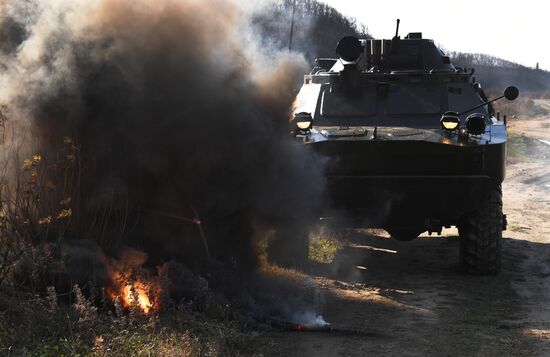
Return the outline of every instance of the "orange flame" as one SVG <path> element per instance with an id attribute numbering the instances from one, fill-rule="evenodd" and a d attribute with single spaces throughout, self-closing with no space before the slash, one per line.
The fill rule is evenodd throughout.
<path id="1" fill-rule="evenodd" d="M 147 273 L 142 267 L 143 263 L 148 259 L 145 253 L 129 248 L 125 248 L 122 253 L 120 260 L 111 259 L 103 256 L 102 259 L 106 266 L 110 280 L 110 285 L 106 289 L 107 295 L 111 301 L 118 301 L 122 307 L 127 308 L 138 307 L 145 315 L 157 310 L 157 305 L 153 297 L 159 297 L 160 285 L 157 277 L 149 277 Z"/>
<path id="2" fill-rule="evenodd" d="M 151 291 L 155 289 L 154 282 L 147 282 L 140 279 L 128 279 L 124 278 L 124 274 L 119 274 L 119 279 L 115 278 L 118 284 L 118 289 L 110 289 L 109 293 L 111 300 L 118 300 L 123 308 L 129 308 L 134 306 L 140 308 L 144 313 L 148 314 L 154 306 L 153 302 L 151 300 Z"/>

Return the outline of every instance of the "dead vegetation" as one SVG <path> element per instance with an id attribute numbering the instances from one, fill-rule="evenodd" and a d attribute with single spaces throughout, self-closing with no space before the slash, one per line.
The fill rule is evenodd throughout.
<path id="1" fill-rule="evenodd" d="M 194 302 L 183 302 L 171 305 L 162 315 L 142 314 L 137 306 L 132 307 L 129 315 L 119 307 L 113 311 L 97 307 L 83 293 L 76 284 L 71 291 L 60 294 L 50 287 L 47 297 L 19 294 L 14 297 L 1 293 L 0 302 L 3 313 L 0 317 L 0 345 L 14 355 L 39 356 L 81 355 L 92 356 L 187 356 L 254 355 L 252 346 L 259 344 L 258 338 L 259 334 L 245 331 L 242 326 L 231 319 L 230 312 L 224 307 L 211 306 L 206 310 L 201 310 Z"/>
<path id="2" fill-rule="evenodd" d="M 508 132 L 508 155 L 507 159 L 509 164 L 514 164 L 522 162 L 531 162 L 537 160 L 546 160 L 550 159 L 550 145 L 545 144 L 538 140 L 517 132 Z"/>
<path id="3" fill-rule="evenodd" d="M 190 274 L 187 279 L 189 296 L 173 299 L 164 281 L 165 292 L 154 297 L 144 290 L 145 279 L 150 278 L 148 270 L 141 267 L 142 261 L 125 268 L 101 254 L 106 265 L 118 273 L 112 284 L 97 278 L 104 275 L 93 271 L 102 267 L 89 263 L 99 261 L 99 257 L 82 255 L 83 251 L 95 252 L 90 247 L 109 247 L 101 232 L 109 227 L 110 208 L 106 206 L 83 215 L 80 209 L 83 178 L 87 169 L 79 155 L 79 146 L 71 137 L 58 138 L 62 145 L 57 153 L 46 155 L 30 150 L 27 142 L 13 140 L 16 123 L 3 120 L 2 171 L 0 178 L 0 354 L 35 356 L 85 355 L 95 356 L 162 355 L 194 356 L 219 355 L 253 355 L 252 347 L 258 335 L 245 330 L 244 324 L 236 317 L 232 307 L 215 296 L 206 279 Z M 155 299 L 154 311 L 152 302 L 142 302 L 148 298 Z M 122 226 L 119 219 L 115 219 L 117 226 Z M 83 276 L 90 280 L 79 281 Z"/>

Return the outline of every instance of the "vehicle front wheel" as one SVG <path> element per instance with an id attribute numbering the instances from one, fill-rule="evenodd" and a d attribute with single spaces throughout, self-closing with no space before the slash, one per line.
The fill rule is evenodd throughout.
<path id="1" fill-rule="evenodd" d="M 470 274 L 481 275 L 491 275 L 499 273 L 501 262 L 501 244 L 503 224 L 502 203 L 502 191 L 501 184 L 488 190 L 480 208 L 464 215 L 458 227 L 460 238 L 460 264 L 463 271 Z"/>

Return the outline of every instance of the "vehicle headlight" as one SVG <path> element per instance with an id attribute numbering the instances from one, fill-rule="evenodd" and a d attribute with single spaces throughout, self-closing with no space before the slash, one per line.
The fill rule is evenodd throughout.
<path id="1" fill-rule="evenodd" d="M 308 130 L 310 129 L 312 125 L 312 121 L 300 121 L 296 122 L 296 127 L 301 130 Z"/>
<path id="2" fill-rule="evenodd" d="M 313 121 L 312 117 L 310 113 L 302 112 L 298 113 L 296 113 L 293 121 L 295 125 L 295 129 L 300 132 L 305 132 L 309 131 L 312 127 L 313 125 Z"/>
<path id="3" fill-rule="evenodd" d="M 478 113 L 474 113 L 467 117 L 466 122 L 465 120 L 465 125 L 468 130 L 469 133 L 473 135 L 480 135 L 484 133 L 485 131 L 486 126 L 485 117 L 483 114 Z"/>
<path id="4" fill-rule="evenodd" d="M 460 120 L 459 116 L 457 112 L 450 112 L 450 111 L 444 113 L 440 121 L 441 125 L 444 130 L 452 131 L 456 130 L 459 126 L 460 124 Z"/>

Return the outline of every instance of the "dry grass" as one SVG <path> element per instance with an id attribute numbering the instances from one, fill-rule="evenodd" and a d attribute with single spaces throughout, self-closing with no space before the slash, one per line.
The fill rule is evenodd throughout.
<path id="1" fill-rule="evenodd" d="M 318 231 L 310 233 L 310 240 L 309 259 L 315 262 L 322 263 L 332 263 L 332 262 L 344 244 L 341 236 L 335 232 L 329 232 L 325 229 L 320 228 Z"/>
<path id="2" fill-rule="evenodd" d="M 195 311 L 193 304 L 185 303 L 172 306 L 159 315 L 127 314 L 119 310 L 115 312 L 100 310 L 85 297 L 76 285 L 71 294 L 73 298 L 71 304 L 57 304 L 56 295 L 52 291 L 47 298 L 27 296 L 16 299 L 12 296 L 3 295 L 1 300 L 3 313 L 0 317 L 0 347 L 11 351 L 12 355 L 43 356 L 83 355 L 88 356 L 226 356 L 255 355 L 250 346 L 257 345 L 258 334 L 250 334 L 234 321 L 222 318 L 218 311 L 200 312 Z"/>
<path id="3" fill-rule="evenodd" d="M 515 132 L 508 132 L 508 148 L 507 155 L 508 163 L 511 164 L 522 162 L 528 162 L 536 160 L 547 160 L 550 156 L 550 147 L 542 143 L 537 140 Z"/>
<path id="4" fill-rule="evenodd" d="M 122 235 L 127 225 L 127 211 L 113 209 L 114 196 L 92 210 L 84 210 L 87 198 L 85 184 L 88 165 L 80 156 L 80 148 L 75 139 L 67 137 L 53 139 L 59 142 L 57 152 L 40 152 L 38 144 L 33 144 L 27 127 L 21 127 L 20 123 L 7 121 L 7 116 L 0 109 L 0 354 L 34 356 L 227 356 L 254 355 L 252 350 L 257 336 L 244 329 L 243 324 L 233 317 L 231 309 L 215 299 L 207 284 L 196 299 L 165 300 L 162 311 L 144 315 L 136 305 L 125 309 L 106 298 L 105 291 L 99 282 L 91 281 L 81 287 L 71 282 L 72 273 L 66 261 L 65 248 L 69 244 L 91 245 L 103 248 L 111 243 L 106 232 Z M 56 291 L 55 285 L 67 286 L 67 291 Z M 210 296 L 210 304 L 205 303 L 203 296 Z"/>
<path id="5" fill-rule="evenodd" d="M 527 92 L 525 93 L 520 93 L 520 95 L 515 101 L 507 101 L 506 99 L 502 99 L 494 103 L 495 110 L 503 115 L 506 115 L 510 118 L 514 116 L 524 118 L 526 118 L 550 114 L 550 110 L 547 104 L 549 94 L 545 93 L 537 93 Z M 488 93 L 489 98 L 495 98 L 501 95 L 500 93 Z"/>

